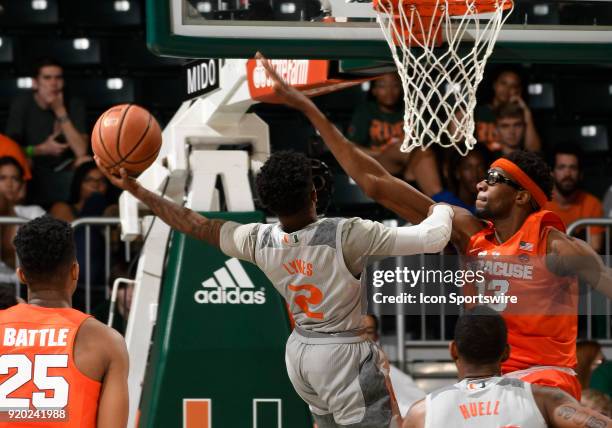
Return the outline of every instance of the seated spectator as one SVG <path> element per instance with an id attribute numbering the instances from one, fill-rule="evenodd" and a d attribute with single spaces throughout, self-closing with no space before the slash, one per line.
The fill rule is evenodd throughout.
<path id="1" fill-rule="evenodd" d="M 416 181 L 419 188 L 426 194 L 438 202 L 457 203 L 449 192 L 443 189 L 435 153 L 431 150 L 414 150 L 410 153 L 405 153 L 400 150 L 404 137 L 404 112 L 402 96 L 402 86 L 397 73 L 389 73 L 373 81 L 369 96 L 369 100 L 356 108 L 348 133 L 348 138 L 377 160 L 386 169 L 392 174 L 410 182 Z"/>
<path id="2" fill-rule="evenodd" d="M 109 183 L 93 161 L 89 161 L 80 165 L 75 171 L 70 188 L 70 197 L 68 202 L 58 202 L 53 205 L 50 211 L 50 215 L 67 222 L 72 222 L 77 219 L 85 217 L 98 217 L 105 216 L 112 209 L 112 205 L 108 198 Z M 88 264 L 86 259 L 85 244 L 85 228 L 81 227 L 75 230 L 75 240 L 77 252 L 77 259 L 81 267 L 79 274 L 78 287 L 73 299 L 74 308 L 84 308 L 84 287 L 86 283 L 88 265 L 90 270 L 89 276 L 93 294 L 97 300 L 101 301 L 105 293 L 106 278 L 105 267 L 105 239 L 100 227 L 93 226 L 90 230 L 90 252 L 92 256 Z"/>
<path id="3" fill-rule="evenodd" d="M 488 165 L 485 150 L 480 148 L 480 146 L 475 146 L 466 156 L 462 156 L 456 151 L 451 151 L 446 163 L 445 174 L 449 184 L 449 188 L 454 194 L 460 202 L 459 206 L 463 207 L 475 213 L 475 203 L 478 191 L 476 185 L 482 180 L 486 173 L 486 165 Z"/>
<path id="4" fill-rule="evenodd" d="M 495 122 L 497 133 L 497 142 L 501 151 L 498 152 L 500 156 L 507 155 L 517 150 L 521 150 L 525 149 L 524 141 L 526 128 L 523 109 L 518 104 L 510 103 L 499 105 L 495 112 Z"/>
<path id="5" fill-rule="evenodd" d="M 415 402 L 419 401 L 425 397 L 425 393 L 417 386 L 412 377 L 402 371 L 393 365 L 389 363 L 389 375 L 401 415 L 405 414 Z M 379 325 L 377 317 L 372 314 L 363 315 L 363 325 L 366 334 L 371 341 L 378 343 L 379 339 Z"/>
<path id="6" fill-rule="evenodd" d="M 579 340 L 576 345 L 576 349 L 577 365 L 576 370 L 577 376 L 583 390 L 589 388 L 592 373 L 603 361 L 604 357 L 600 345 L 596 341 L 590 340 Z"/>
<path id="7" fill-rule="evenodd" d="M 29 162 L 24 153 L 21 147 L 14 141 L 8 137 L 0 133 L 0 157 L 11 157 L 17 160 L 24 172 L 23 176 L 24 180 L 29 181 L 32 177 L 31 170 Z"/>
<path id="8" fill-rule="evenodd" d="M 608 418 L 612 417 L 612 402 L 609 396 L 600 391 L 592 389 L 586 389 L 582 391 L 581 399 L 581 403 L 586 407 L 596 411 L 603 415 L 607 416 Z"/>
<path id="9" fill-rule="evenodd" d="M 30 220 L 45 214 L 45 211 L 41 207 L 34 205 L 21 205 L 26 198 L 26 187 L 24 177 L 24 171 L 19 162 L 11 157 L 0 157 L 0 197 L 3 201 L 3 205 L 2 214 L 6 216 L 18 217 Z M 2 227 L 1 246 L 2 261 L 11 267 L 15 268 L 15 250 L 12 242 L 18 227 L 15 225 L 7 225 Z"/>
<path id="10" fill-rule="evenodd" d="M 494 152 L 503 150 L 499 141 L 498 128 L 496 121 L 496 116 L 494 112 L 499 109 L 501 105 L 509 103 L 515 104 L 522 109 L 523 119 L 525 131 L 524 138 L 524 149 L 531 151 L 541 151 L 541 141 L 536 129 L 531 111 L 525 102 L 522 97 L 522 85 L 521 78 L 518 72 L 506 69 L 501 71 L 494 80 L 493 87 L 494 95 L 493 99 L 489 104 L 477 106 L 474 114 L 476 123 L 476 134 L 478 142 L 484 143 L 489 150 Z"/>
<path id="11" fill-rule="evenodd" d="M 26 155 L 33 160 L 33 179 L 31 183 L 31 200 L 39 204 L 47 207 L 57 200 L 66 200 L 71 174 L 70 169 L 75 160 L 82 162 L 87 155 L 87 141 L 85 124 L 86 116 L 84 104 L 75 98 L 64 99 L 64 88 L 63 69 L 55 60 L 43 59 L 35 66 L 33 80 L 33 92 L 16 98 L 11 104 L 5 133 L 20 144 Z"/>
<path id="12" fill-rule="evenodd" d="M 552 164 L 554 186 L 552 200 L 548 202 L 545 208 L 558 214 L 567 226 L 582 218 L 599 218 L 603 216 L 602 205 L 598 198 L 580 188 L 580 183 L 582 176 L 580 160 L 581 152 L 576 146 L 560 145 L 555 148 Z M 600 252 L 603 245 L 603 237 L 604 227 L 589 227 L 590 243 L 594 250 Z M 579 237 L 583 238 L 585 229 L 580 227 L 576 232 Z"/>

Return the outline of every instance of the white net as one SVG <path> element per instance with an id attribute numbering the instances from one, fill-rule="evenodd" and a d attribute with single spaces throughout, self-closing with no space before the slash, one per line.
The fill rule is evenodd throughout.
<path id="1" fill-rule="evenodd" d="M 482 14 L 483 7 L 477 6 L 485 2 L 473 0 L 377 0 L 376 9 L 379 23 L 389 45 L 403 85 L 405 106 L 404 123 L 405 134 L 402 151 L 408 152 L 417 147 L 424 149 L 435 143 L 447 147 L 455 147 L 463 156 L 476 145 L 474 116 L 477 89 L 482 80 L 486 63 L 492 52 L 500 31 L 512 8 L 512 0 L 490 0 L 486 16 Z M 466 11 L 463 15 L 451 16 L 457 9 L 457 4 Z M 446 42 L 439 47 L 440 36 Z M 428 4 L 427 8 L 422 7 L 424 3 Z"/>

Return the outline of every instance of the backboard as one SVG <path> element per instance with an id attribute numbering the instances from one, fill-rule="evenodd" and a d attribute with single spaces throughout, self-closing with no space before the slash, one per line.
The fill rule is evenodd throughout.
<path id="1" fill-rule="evenodd" d="M 339 59 L 366 60 L 343 62 L 346 67 L 367 70 L 371 60 L 390 61 L 391 56 L 380 29 L 371 2 L 338 0 L 147 0 L 147 35 L 149 48 L 158 55 L 192 58 L 212 57 L 235 58 L 251 58 L 258 49 L 270 58 Z M 501 33 L 491 61 L 498 62 L 579 63 L 612 63 L 612 0 L 539 1 L 535 0 L 515 0 L 515 9 Z"/>

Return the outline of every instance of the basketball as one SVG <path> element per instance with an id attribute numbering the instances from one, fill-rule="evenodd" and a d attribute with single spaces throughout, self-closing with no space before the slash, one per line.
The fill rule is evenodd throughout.
<path id="1" fill-rule="evenodd" d="M 132 104 L 123 104 L 111 107 L 98 118 L 92 133 L 92 149 L 96 156 L 110 169 L 123 167 L 131 175 L 139 174 L 150 166 L 156 158 L 160 150 L 162 139 L 159 124 L 150 112 L 139 106 Z"/>

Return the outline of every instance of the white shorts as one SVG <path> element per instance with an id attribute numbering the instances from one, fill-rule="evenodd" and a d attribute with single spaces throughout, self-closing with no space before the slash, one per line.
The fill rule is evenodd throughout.
<path id="1" fill-rule="evenodd" d="M 333 428 L 350 426 L 352 428 L 385 428 L 395 426 L 392 409 L 393 395 L 388 374 L 388 363 L 384 354 L 376 344 L 359 336 L 339 337 L 309 332 L 296 328 L 288 339 L 285 356 L 289 378 L 297 392 L 309 406 L 318 428 Z"/>

